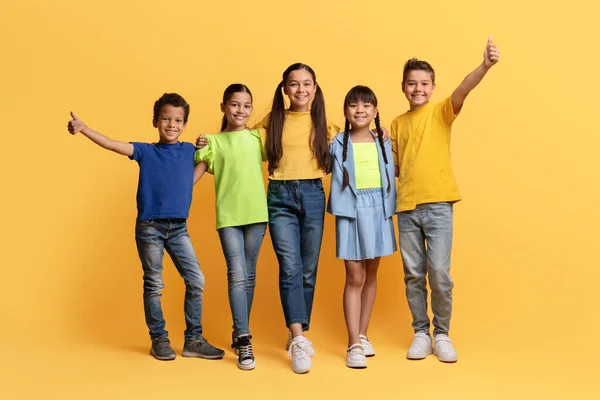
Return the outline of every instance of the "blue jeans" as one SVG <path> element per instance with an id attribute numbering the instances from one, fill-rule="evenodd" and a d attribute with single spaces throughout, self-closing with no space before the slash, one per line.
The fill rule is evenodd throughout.
<path id="1" fill-rule="evenodd" d="M 164 250 L 166 249 L 179 273 L 184 280 L 186 286 L 184 308 L 186 322 L 185 339 L 200 337 L 202 333 L 201 319 L 202 315 L 202 298 L 204 287 L 204 277 L 202 273 L 188 234 L 186 221 L 182 219 L 157 219 L 148 221 L 137 221 L 136 226 L 136 240 L 139 256 L 142 263 L 144 287 L 143 293 L 145 317 L 149 332 L 152 339 L 167 334 L 161 304 L 161 291 L 164 287 L 162 276 Z"/>
<path id="2" fill-rule="evenodd" d="M 304 331 L 309 329 L 316 281 L 317 269 L 323 232 L 325 205 L 325 197 L 321 179 L 308 180 L 269 181 L 267 198 L 269 217 L 269 227 L 272 241 L 279 263 L 279 283 L 281 300 L 287 327 L 294 323 L 301 323 Z"/>
<path id="3" fill-rule="evenodd" d="M 249 320 L 254 294 L 256 271 L 256 264 L 258 255 L 266 230 L 266 223 L 256 223 L 242 226 L 225 227 L 218 230 L 220 241 L 227 266 L 228 288 L 229 301 L 233 319 L 234 336 L 249 335 Z"/>
<path id="4" fill-rule="evenodd" d="M 431 306 L 433 314 L 434 335 L 441 334 L 448 334 L 452 310 L 452 296 L 453 282 L 450 276 L 450 259 L 452 243 L 453 221 L 453 206 L 445 202 L 418 204 L 415 210 L 401 212 L 397 213 L 401 255 L 404 267 L 407 300 L 413 319 L 412 325 L 415 332 L 424 332 L 429 333 L 430 321 L 427 312 L 427 276 L 431 291 Z"/>

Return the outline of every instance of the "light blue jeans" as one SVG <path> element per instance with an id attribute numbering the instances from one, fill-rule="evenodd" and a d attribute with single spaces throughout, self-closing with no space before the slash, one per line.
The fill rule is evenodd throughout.
<path id="1" fill-rule="evenodd" d="M 233 319 L 234 336 L 238 336 L 250 334 L 249 327 L 249 320 L 254 294 L 256 271 L 256 264 L 258 255 L 266 230 L 266 222 L 239 226 L 225 227 L 218 230 L 220 241 L 227 266 L 228 288 L 229 301 Z"/>
<path id="2" fill-rule="evenodd" d="M 453 223 L 453 206 L 445 202 L 418 204 L 415 210 L 401 212 L 397 213 L 401 255 L 404 267 L 407 301 L 412 314 L 414 332 L 424 332 L 429 334 L 430 322 L 427 312 L 427 278 L 431 289 L 431 306 L 433 314 L 434 335 L 441 334 L 448 334 L 452 310 L 452 296 L 453 282 L 450 276 L 450 259 L 452 243 Z"/>
<path id="3" fill-rule="evenodd" d="M 152 339 L 167 334 L 161 304 L 161 292 L 164 287 L 162 274 L 163 268 L 162 262 L 165 248 L 169 254 L 177 270 L 184 280 L 186 288 L 185 292 L 184 309 L 186 323 L 185 338 L 192 339 L 201 336 L 202 332 L 201 320 L 202 316 L 202 299 L 204 287 L 204 277 L 202 273 L 187 230 L 187 225 L 185 219 L 157 219 L 146 221 L 137 221 L 135 234 L 138 252 L 143 268 L 143 293 L 145 317 L 149 332 Z"/>

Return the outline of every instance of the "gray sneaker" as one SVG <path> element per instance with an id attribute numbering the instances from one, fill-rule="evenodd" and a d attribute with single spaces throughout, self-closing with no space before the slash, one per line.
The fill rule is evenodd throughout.
<path id="1" fill-rule="evenodd" d="M 182 356 L 187 357 L 196 357 L 208 359 L 219 359 L 224 357 L 224 351 L 211 345 L 204 337 L 200 336 L 192 339 L 185 339 L 184 347 L 182 352 Z"/>
<path id="2" fill-rule="evenodd" d="M 167 335 L 163 335 L 156 338 L 152 339 L 152 346 L 150 352 L 150 354 L 159 360 L 172 360 L 176 358 L 176 354 L 174 350 L 170 347 L 170 341 Z"/>

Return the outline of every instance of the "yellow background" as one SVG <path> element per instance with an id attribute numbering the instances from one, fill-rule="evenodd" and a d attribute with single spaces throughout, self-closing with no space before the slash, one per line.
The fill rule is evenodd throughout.
<path id="1" fill-rule="evenodd" d="M 431 0 L 426 2 L 330 0 L 326 1 L 226 1 L 222 2 L 109 0 L 101 2 L 27 0 L 0 3 L 0 86 L 2 199 L 0 369 L 0 398 L 106 399 L 161 398 L 331 398 L 515 398 L 593 398 L 600 395 L 597 364 L 600 351 L 598 236 L 600 223 L 598 98 L 597 5 L 581 0 L 560 3 L 508 0 L 501 2 Z M 149 342 L 143 317 L 141 269 L 134 242 L 135 198 L 138 169 L 136 163 L 97 147 L 82 136 L 72 137 L 65 131 L 71 109 L 96 130 L 123 141 L 154 141 L 158 137 L 151 124 L 153 102 L 166 91 L 180 92 L 191 104 L 190 121 L 182 139 L 192 141 L 198 133 L 217 131 L 220 121 L 219 104 L 223 89 L 232 82 L 244 82 L 255 96 L 254 121 L 265 115 L 283 70 L 298 60 L 313 66 L 325 95 L 329 118 L 341 126 L 343 95 L 355 84 L 369 85 L 377 93 L 384 125 L 408 108 L 400 89 L 402 64 L 412 55 L 432 62 L 438 76 L 434 101 L 446 97 L 479 62 L 490 33 L 501 50 L 501 61 L 469 97 L 453 131 L 453 165 L 464 200 L 456 205 L 452 272 L 455 284 L 452 334 L 460 362 L 446 366 L 432 356 L 419 363 L 404 359 L 412 337 L 399 253 L 384 259 L 380 268 L 378 296 L 369 334 L 378 354 L 363 372 L 344 367 L 346 336 L 342 310 L 343 263 L 335 259 L 333 218 L 327 215 L 310 338 L 318 352 L 308 376 L 293 375 L 283 347 L 287 336 L 278 294 L 276 260 L 268 236 L 260 253 L 252 328 L 258 365 L 254 372 L 240 372 L 230 350 L 222 362 L 181 358 L 165 364 L 148 356 Z M 203 322 L 207 338 L 224 349 L 229 346 L 231 319 L 227 298 L 225 266 L 216 232 L 212 178 L 203 179 L 195 188 L 189 227 L 206 279 Z M 167 256 L 163 305 L 173 346 L 179 354 L 183 339 L 183 284 Z"/>

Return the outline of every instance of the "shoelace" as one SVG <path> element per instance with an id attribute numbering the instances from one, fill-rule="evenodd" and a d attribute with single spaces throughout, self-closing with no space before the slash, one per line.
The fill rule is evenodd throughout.
<path id="1" fill-rule="evenodd" d="M 250 344 L 248 345 L 243 345 L 238 347 L 239 351 L 239 357 L 241 361 L 243 361 L 247 359 L 254 359 L 252 345 Z"/>
<path id="2" fill-rule="evenodd" d="M 200 345 L 200 346 L 207 342 L 208 341 L 204 338 L 203 337 L 195 339 L 194 339 L 188 342 L 192 346 L 196 345 Z"/>
<path id="3" fill-rule="evenodd" d="M 296 341 L 292 341 L 288 351 L 288 358 L 293 355 L 297 358 L 305 359 L 305 360 L 310 358 L 309 354 L 311 342 L 306 340 L 300 342 Z"/>
<path id="4" fill-rule="evenodd" d="M 158 349 L 164 349 L 170 347 L 170 343 L 167 341 L 158 341 L 156 345 Z"/>

